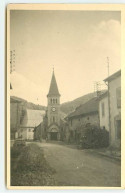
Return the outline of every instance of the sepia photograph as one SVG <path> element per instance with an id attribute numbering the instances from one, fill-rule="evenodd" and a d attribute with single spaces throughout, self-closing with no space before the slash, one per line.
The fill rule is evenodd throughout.
<path id="1" fill-rule="evenodd" d="M 106 187 L 111 188 L 122 188 L 121 177 L 121 79 L 122 27 L 122 8 L 114 5 L 92 5 L 40 4 L 9 4 L 7 8 L 7 184 L 8 188 L 12 189 L 49 188 L 89 188 L 102 188 Z"/>

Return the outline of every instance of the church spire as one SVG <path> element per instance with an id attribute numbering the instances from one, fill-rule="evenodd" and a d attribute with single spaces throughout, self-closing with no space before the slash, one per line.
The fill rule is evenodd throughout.
<path id="1" fill-rule="evenodd" d="M 54 66 L 53 69 L 52 77 L 50 85 L 49 92 L 47 96 L 47 97 L 50 96 L 60 96 L 58 88 L 56 81 L 56 80 L 54 72 Z"/>

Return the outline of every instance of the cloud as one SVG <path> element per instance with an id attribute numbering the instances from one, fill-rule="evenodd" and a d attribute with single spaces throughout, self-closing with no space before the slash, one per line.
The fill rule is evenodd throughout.
<path id="1" fill-rule="evenodd" d="M 104 53 L 104 55 L 108 54 L 112 56 L 111 57 L 115 58 L 117 56 L 119 57 L 118 62 L 120 59 L 120 53 L 121 31 L 121 27 L 120 22 L 119 22 L 115 20 L 111 20 L 107 21 L 103 21 L 96 26 L 98 27 L 92 27 L 91 32 L 92 30 L 92 32 L 89 37 L 89 42 L 91 42 L 89 46 L 90 48 L 94 49 L 93 52 L 96 51 L 100 54 L 100 52 Z"/>
<path id="2" fill-rule="evenodd" d="M 36 103 L 37 97 L 39 98 L 40 104 L 46 104 L 47 99 L 46 95 L 49 88 L 51 76 L 51 65 L 54 64 L 55 66 L 55 71 L 58 85 L 61 95 L 61 99 L 63 103 L 68 100 L 72 100 L 89 92 L 94 91 L 94 81 L 103 81 L 107 76 L 107 56 L 109 57 L 110 65 L 110 75 L 120 69 L 121 61 L 120 63 L 121 53 L 121 26 L 119 21 L 111 19 L 112 20 L 103 20 L 100 22 L 95 22 L 87 23 L 86 26 L 79 19 L 79 24 L 80 28 L 70 28 L 70 23 L 63 26 L 63 31 L 60 29 L 60 34 L 55 34 L 55 29 L 60 27 L 60 23 L 59 23 L 51 29 L 51 37 L 49 37 L 50 33 L 44 27 L 45 32 L 41 31 L 39 33 L 41 37 L 38 37 L 38 29 L 33 28 L 34 35 L 37 35 L 35 42 L 31 41 L 31 37 L 27 34 L 29 42 L 24 42 L 25 44 L 24 50 L 21 46 L 16 48 L 17 53 L 16 70 L 21 73 L 12 74 L 14 82 L 13 86 L 15 85 L 13 92 L 17 96 L 19 96 L 28 100 Z M 15 34 L 18 35 L 20 40 L 22 39 L 19 32 Z M 77 19 L 75 23 L 73 20 L 73 24 L 77 24 Z M 16 39 L 16 40 L 18 44 L 18 39 Z M 25 78 L 22 76 L 25 75 Z"/>
<path id="3" fill-rule="evenodd" d="M 10 75 L 10 80 L 12 85 L 12 89 L 13 87 L 11 94 L 12 96 L 16 96 L 27 100 L 27 101 L 32 102 L 36 104 L 41 104 L 41 105 L 43 104 L 44 106 L 45 103 L 43 99 L 44 95 L 44 93 L 40 86 L 37 85 L 23 76 L 23 75 L 20 74 L 15 71 Z"/>
<path id="4" fill-rule="evenodd" d="M 110 61 L 110 75 L 119 69 L 120 69 L 120 67 L 121 61 L 120 63 L 121 57 L 121 26 L 119 21 L 114 20 L 110 20 L 108 21 L 103 21 L 97 25 L 95 26 L 91 26 L 91 32 L 89 32 L 89 36 L 88 37 L 85 41 L 83 48 L 84 54 L 84 61 L 86 62 L 87 66 L 91 68 L 91 72 L 95 71 L 97 69 L 100 75 L 100 79 L 104 77 L 107 72 L 106 71 L 106 58 L 109 57 Z M 96 73 L 96 78 L 98 78 L 98 73 Z M 93 70 L 92 68 L 92 64 L 94 68 Z M 102 69 L 104 73 L 100 73 L 102 72 Z"/>

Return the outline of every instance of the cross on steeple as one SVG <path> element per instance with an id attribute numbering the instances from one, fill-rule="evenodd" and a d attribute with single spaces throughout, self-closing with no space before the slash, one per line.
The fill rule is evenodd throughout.
<path id="1" fill-rule="evenodd" d="M 53 74 L 54 72 L 54 64 L 53 66 Z"/>

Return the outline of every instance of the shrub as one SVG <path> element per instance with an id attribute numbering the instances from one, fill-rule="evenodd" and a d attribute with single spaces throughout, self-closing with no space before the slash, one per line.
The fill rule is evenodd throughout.
<path id="1" fill-rule="evenodd" d="M 23 147 L 19 146 L 13 146 L 11 149 L 11 158 L 17 158 L 19 156 L 23 149 Z"/>
<path id="2" fill-rule="evenodd" d="M 90 126 L 85 128 L 84 129 L 82 133 L 81 144 L 83 148 L 94 148 L 107 147 L 109 144 L 109 135 L 108 131 L 100 129 L 97 127 Z"/>

